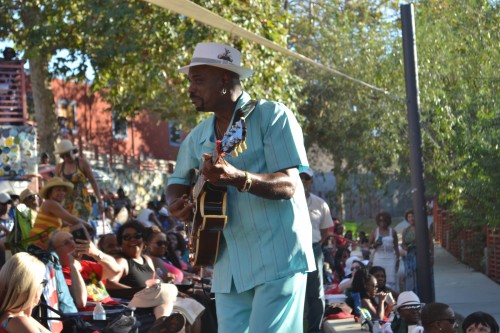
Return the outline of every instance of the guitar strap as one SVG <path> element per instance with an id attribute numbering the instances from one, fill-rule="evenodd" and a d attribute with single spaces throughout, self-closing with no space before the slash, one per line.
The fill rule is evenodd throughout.
<path id="1" fill-rule="evenodd" d="M 252 112 L 255 108 L 258 101 L 259 100 L 251 100 L 246 103 L 239 109 L 236 111 L 235 116 L 233 120 L 233 124 L 237 122 L 241 119 L 246 119 Z"/>
<path id="2" fill-rule="evenodd" d="M 249 101 L 236 111 L 235 114 L 234 118 L 232 122 L 233 124 L 237 122 L 241 119 L 246 119 L 252 112 L 255 108 L 258 102 L 258 100 L 249 100 Z M 191 186 L 195 185 L 199 176 L 199 170 L 196 168 L 194 168 L 190 170 L 190 174 Z"/>

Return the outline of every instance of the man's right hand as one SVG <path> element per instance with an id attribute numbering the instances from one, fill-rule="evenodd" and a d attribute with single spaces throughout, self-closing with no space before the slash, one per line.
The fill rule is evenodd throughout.
<path id="1" fill-rule="evenodd" d="M 168 207 L 170 214 L 181 221 L 191 221 L 193 217 L 193 209 L 194 205 L 189 198 L 185 193 L 182 197 L 176 199 L 171 202 Z"/>

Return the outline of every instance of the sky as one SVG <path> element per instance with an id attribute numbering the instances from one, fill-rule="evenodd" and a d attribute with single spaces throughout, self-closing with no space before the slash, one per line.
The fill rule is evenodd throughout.
<path id="1" fill-rule="evenodd" d="M 92 67 L 88 61 L 87 66 L 86 76 L 89 81 L 93 81 L 95 74 Z M 0 40 L 0 51 L 3 52 L 4 48 L 7 47 L 14 47 L 14 42 L 10 40 Z M 69 53 L 67 50 L 63 49 L 64 50 L 59 50 L 56 55 L 58 57 L 66 57 Z M 74 62 L 70 62 L 66 65 L 71 68 L 75 68 L 82 60 L 81 58 L 79 61 Z M 29 69 L 29 63 L 27 62 L 25 66 L 26 69 Z M 49 64 L 49 71 L 51 67 L 51 64 Z"/>

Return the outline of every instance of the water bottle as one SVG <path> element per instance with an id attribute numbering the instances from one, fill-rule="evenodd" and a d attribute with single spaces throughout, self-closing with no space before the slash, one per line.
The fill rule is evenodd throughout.
<path id="1" fill-rule="evenodd" d="M 382 328 L 379 321 L 377 320 L 375 320 L 373 324 L 373 326 L 372 333 L 382 333 Z"/>
<path id="2" fill-rule="evenodd" d="M 393 333 L 392 329 L 391 324 L 390 322 L 386 322 L 383 326 L 382 328 L 383 332 L 384 333 Z M 413 333 L 409 330 L 408 331 L 409 333 Z"/>
<path id="3" fill-rule="evenodd" d="M 93 311 L 93 320 L 106 320 L 106 313 L 103 307 L 101 302 L 97 302 L 97 303 Z"/>

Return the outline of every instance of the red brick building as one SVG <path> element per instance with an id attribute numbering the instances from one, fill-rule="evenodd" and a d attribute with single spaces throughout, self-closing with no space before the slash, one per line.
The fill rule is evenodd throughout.
<path id="1" fill-rule="evenodd" d="M 137 162 L 143 167 L 146 160 L 154 160 L 175 161 L 181 141 L 181 132 L 175 121 L 163 121 L 156 115 L 146 111 L 142 112 L 133 119 L 121 119 L 116 116 L 111 105 L 105 102 L 98 93 L 91 93 L 89 86 L 68 81 L 58 80 L 52 80 L 52 89 L 54 97 L 56 115 L 60 121 L 66 119 L 66 126 L 70 136 L 77 145 L 84 151 L 90 152 L 95 156 L 88 156 L 97 160 L 103 155 L 107 157 L 110 164 L 119 163 L 127 164 Z M 170 173 L 174 164 L 170 163 Z"/>

